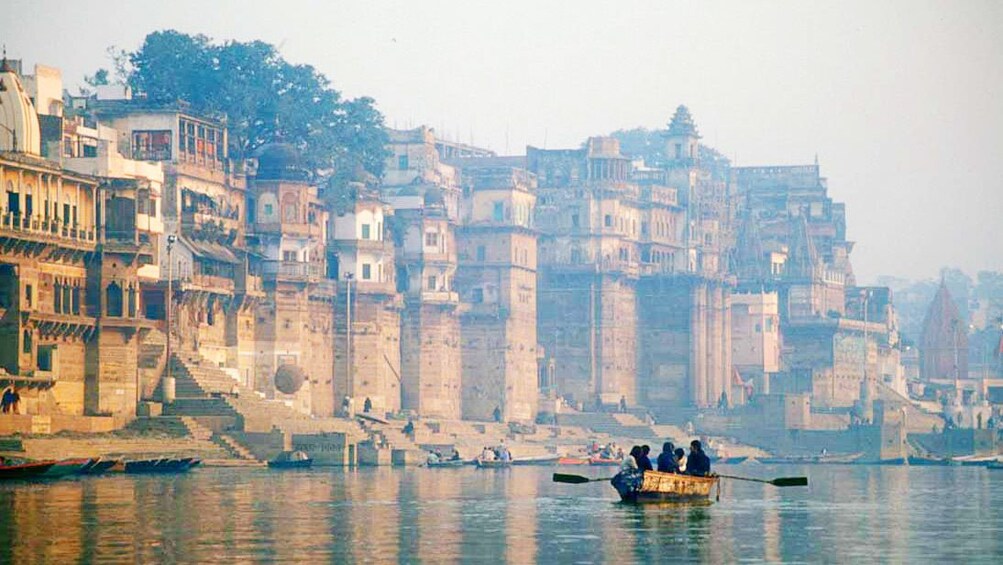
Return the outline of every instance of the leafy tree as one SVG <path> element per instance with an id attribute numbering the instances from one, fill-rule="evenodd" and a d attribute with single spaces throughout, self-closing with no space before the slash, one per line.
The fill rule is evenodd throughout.
<path id="1" fill-rule="evenodd" d="M 85 76 L 84 82 L 93 87 L 101 86 L 110 84 L 109 79 L 109 70 L 100 67 L 93 75 Z"/>
<path id="2" fill-rule="evenodd" d="M 237 159 L 249 158 L 261 145 L 278 140 L 295 145 L 302 151 L 306 165 L 317 175 L 346 177 L 360 166 L 374 175 L 382 176 L 387 140 L 383 117 L 376 109 L 371 98 L 343 99 L 325 76 L 309 65 L 295 65 L 286 61 L 273 45 L 261 41 L 217 43 L 205 35 L 191 35 L 172 30 L 149 33 L 140 48 L 133 52 L 120 51 L 114 55 L 117 72 L 137 93 L 142 93 L 150 102 L 167 104 L 182 100 L 190 104 L 194 111 L 207 114 L 226 114 L 231 156 Z"/>

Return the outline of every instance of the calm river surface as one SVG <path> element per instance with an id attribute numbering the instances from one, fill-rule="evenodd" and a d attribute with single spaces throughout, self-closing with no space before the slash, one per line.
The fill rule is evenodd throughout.
<path id="1" fill-rule="evenodd" d="M 604 476 L 603 468 L 522 467 L 506 470 L 393 468 L 331 469 L 280 472 L 263 469 L 197 469 L 188 475 L 169 477 L 116 475 L 41 483 L 0 483 L 0 562 L 260 562 L 283 561 L 338 562 L 662 562 L 1003 562 L 1003 472 L 980 468 L 829 466 L 768 466 L 748 464 L 716 469 L 721 472 L 760 477 L 809 475 L 811 487 L 780 489 L 756 483 L 725 481 L 719 502 L 706 506 L 633 506 L 620 504 L 608 483 L 569 485 L 550 482 L 554 471 Z"/>

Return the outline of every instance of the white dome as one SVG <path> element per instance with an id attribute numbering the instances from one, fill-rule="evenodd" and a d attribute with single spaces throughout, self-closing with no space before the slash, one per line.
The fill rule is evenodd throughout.
<path id="1" fill-rule="evenodd" d="M 41 139 L 38 118 L 32 103 L 15 71 L 4 58 L 0 67 L 0 151 L 12 151 L 40 155 Z"/>

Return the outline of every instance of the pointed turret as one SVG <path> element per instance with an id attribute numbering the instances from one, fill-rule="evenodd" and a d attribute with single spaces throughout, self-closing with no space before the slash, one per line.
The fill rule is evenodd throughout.
<path id="1" fill-rule="evenodd" d="M 943 279 L 927 311 L 922 330 L 920 368 L 923 380 L 936 379 L 952 379 L 965 378 L 967 374 L 968 338 L 964 320 L 944 281 Z"/>

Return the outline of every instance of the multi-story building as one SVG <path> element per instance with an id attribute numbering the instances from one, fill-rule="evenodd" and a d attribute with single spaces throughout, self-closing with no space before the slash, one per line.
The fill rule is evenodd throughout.
<path id="1" fill-rule="evenodd" d="M 390 131 L 390 153 L 380 191 L 394 208 L 397 236 L 400 240 L 396 250 L 397 287 L 403 298 L 401 317 L 401 373 L 403 407 L 426 416 L 460 419 L 461 385 L 459 296 L 455 288 L 457 263 L 456 230 L 461 192 L 456 169 L 440 162 L 433 131 L 425 128 L 407 131 Z"/>
<path id="2" fill-rule="evenodd" d="M 328 276 L 338 281 L 338 295 L 344 298 L 344 307 L 336 308 L 335 366 L 344 368 L 342 372 L 335 371 L 334 387 L 336 398 L 353 399 L 355 408 L 362 408 L 368 403 L 375 412 L 395 412 L 401 409 L 400 334 L 401 300 L 396 288 L 395 273 L 395 248 L 387 224 L 393 213 L 392 208 L 380 199 L 378 193 L 361 183 L 350 183 L 346 190 L 349 195 L 330 211 L 328 235 Z"/>
<path id="3" fill-rule="evenodd" d="M 538 396 L 537 291 L 537 234 L 533 223 L 536 200 L 536 177 L 530 172 L 490 158 L 470 158 L 460 160 L 466 195 L 463 201 L 462 224 L 457 234 L 459 264 L 455 284 L 461 298 L 462 414 L 465 419 L 488 420 L 497 417 L 504 420 L 531 421 L 536 417 Z"/>
<path id="4" fill-rule="evenodd" d="M 107 223 L 108 205 L 116 205 L 117 187 L 91 175 L 65 170 L 56 162 L 41 158 L 42 137 L 37 113 L 13 63 L 4 58 L 0 66 L 0 157 L 0 185 L 5 193 L 0 212 L 0 312 L 0 364 L 4 386 L 11 385 L 19 389 L 27 413 L 50 415 L 134 415 L 138 399 L 137 332 L 146 327 L 139 290 L 138 267 L 144 254 L 135 229 L 124 233 L 136 213 Z"/>
<path id="5" fill-rule="evenodd" d="M 339 403 L 334 400 L 334 320 L 336 284 L 325 278 L 328 214 L 303 165 L 298 151 L 290 145 L 276 143 L 261 147 L 257 157 L 257 168 L 250 184 L 247 202 L 247 243 L 255 251 L 254 270 L 262 276 L 264 295 L 256 301 L 253 341 L 256 345 L 253 388 L 271 397 L 288 401 L 299 411 L 320 416 L 332 416 Z"/>
<path id="6" fill-rule="evenodd" d="M 152 106 L 141 100 L 127 98 L 127 91 L 118 99 L 96 98 L 88 101 L 88 108 L 83 113 L 119 132 L 119 147 L 129 157 L 136 160 L 162 163 L 165 173 L 162 207 L 165 234 L 178 237 L 169 255 L 167 237 L 161 239 L 162 275 L 174 277 L 179 305 L 171 327 L 183 348 L 195 350 L 212 362 L 238 372 L 240 378 L 248 380 L 253 369 L 251 340 L 241 342 L 236 329 L 255 322 L 251 306 L 242 296 L 248 288 L 256 289 L 259 281 L 249 280 L 245 243 L 246 185 L 242 163 L 231 162 L 228 155 L 227 132 L 224 120 L 192 113 L 183 103 L 165 106 Z M 159 288 L 162 302 L 166 289 L 166 278 Z"/>

